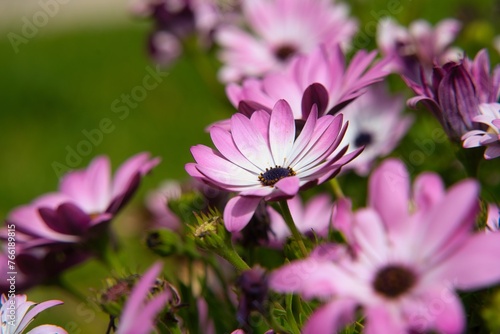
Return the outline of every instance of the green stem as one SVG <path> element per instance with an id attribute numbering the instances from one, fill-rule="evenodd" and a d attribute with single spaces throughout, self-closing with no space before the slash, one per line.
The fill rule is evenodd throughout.
<path id="1" fill-rule="evenodd" d="M 270 327 L 271 328 L 277 333 L 288 333 L 288 331 L 283 327 L 279 324 L 274 316 L 274 309 L 284 310 L 282 306 L 279 304 L 275 302 L 270 305 L 271 309 L 269 313 L 269 320 L 266 320 Z"/>
<path id="2" fill-rule="evenodd" d="M 111 248 L 112 247 L 106 247 L 103 252 L 99 254 L 99 258 L 101 261 L 111 272 L 118 273 L 122 270 L 123 267 L 117 255 Z"/>
<path id="3" fill-rule="evenodd" d="M 249 266 L 239 255 L 231 246 L 231 248 L 227 247 L 228 248 L 223 248 L 216 250 L 216 253 L 230 263 L 240 272 L 251 269 Z"/>
<path id="4" fill-rule="evenodd" d="M 288 204 L 286 200 L 283 200 L 279 201 L 283 217 L 287 225 L 291 232 L 293 237 L 297 243 L 301 252 L 304 258 L 308 256 L 308 252 L 303 241 L 301 233 L 300 233 L 295 224 L 289 208 Z"/>
<path id="5" fill-rule="evenodd" d="M 293 294 L 292 296 L 291 294 L 286 296 L 285 306 L 286 306 L 287 319 L 292 331 L 292 333 L 300 334 L 301 333 L 298 325 L 295 319 L 295 317 L 293 313 L 292 302 L 293 304 Z"/>
<path id="6" fill-rule="evenodd" d="M 345 198 L 345 196 L 337 179 L 335 178 L 334 178 L 330 180 L 329 183 L 330 184 L 334 194 L 337 199 L 344 198 Z"/>

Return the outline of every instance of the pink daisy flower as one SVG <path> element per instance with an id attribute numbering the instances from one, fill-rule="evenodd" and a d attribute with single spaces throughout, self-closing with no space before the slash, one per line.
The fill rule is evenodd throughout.
<path id="1" fill-rule="evenodd" d="M 400 25 L 393 18 L 387 17 L 380 20 L 377 31 L 377 43 L 383 54 L 393 59 L 392 63 L 395 71 L 408 77 L 415 81 L 420 81 L 420 69 L 421 67 L 429 78 L 432 73 L 432 68 L 436 62 L 441 65 L 447 62 L 459 60 L 463 52 L 459 49 L 450 47 L 460 30 L 462 25 L 459 20 L 451 19 L 446 19 L 439 22 L 433 27 L 426 20 L 418 20 L 413 22 L 409 25 L 408 29 Z"/>
<path id="2" fill-rule="evenodd" d="M 54 306 L 62 304 L 64 302 L 57 300 L 51 300 L 40 303 L 36 303 L 28 300 L 26 295 L 13 295 L 9 298 L 4 294 L 2 294 L 0 302 L 0 309 L 2 325 L 1 330 L 1 334 L 20 334 L 24 332 L 28 326 L 35 318 L 39 313 Z M 52 325 L 42 325 L 34 328 L 25 334 L 67 334 L 67 331 L 60 327 Z"/>
<path id="3" fill-rule="evenodd" d="M 255 105 L 255 109 L 263 109 L 270 110 L 276 101 L 283 98 L 289 103 L 293 111 L 295 119 L 306 119 L 311 109 L 312 104 L 317 104 L 320 116 L 326 113 L 334 113 L 365 92 L 367 86 L 384 79 L 390 72 L 386 69 L 388 60 L 373 63 L 377 52 L 358 51 L 353 57 L 350 63 L 346 66 L 345 56 L 338 46 L 322 45 L 314 48 L 308 55 L 301 55 L 293 58 L 285 69 L 266 74 L 262 79 L 247 79 L 241 85 L 233 84 L 227 85 L 226 92 L 232 104 L 236 107 L 240 107 L 240 112 L 247 113 L 247 109 Z"/>
<path id="4" fill-rule="evenodd" d="M 221 27 L 216 34 L 216 40 L 222 47 L 220 58 L 224 65 L 219 74 L 220 80 L 224 82 L 238 81 L 246 77 L 256 77 L 283 66 L 289 60 L 292 55 L 309 52 L 319 45 L 325 42 L 329 46 L 341 44 L 346 48 L 357 29 L 356 22 L 348 17 L 348 9 L 345 5 L 333 3 L 329 0 L 242 0 L 243 17 L 252 32 L 248 32 L 237 26 L 229 25 Z"/>
<path id="5" fill-rule="evenodd" d="M 462 181 L 447 191 L 438 175 L 430 173 L 420 175 L 415 182 L 413 200 L 409 198 L 409 176 L 402 163 L 396 160 L 388 160 L 377 169 L 369 180 L 370 207 L 359 210 L 352 215 L 352 237 L 349 248 L 333 245 L 329 252 L 325 252 L 325 247 L 319 248 L 307 259 L 296 261 L 274 272 L 270 280 L 271 288 L 284 293 L 296 292 L 307 298 L 316 297 L 328 302 L 315 311 L 303 328 L 303 333 L 334 333 L 353 320 L 358 306 L 363 307 L 365 316 L 364 331 L 368 333 L 399 333 L 436 331 L 442 333 L 462 333 L 465 325 L 465 315 L 460 300 L 453 290 L 458 289 L 465 291 L 485 287 L 500 282 L 500 272 L 497 255 L 500 250 L 500 235 L 493 233 L 474 233 L 475 217 L 478 210 L 478 183 L 471 180 Z"/>
<path id="6" fill-rule="evenodd" d="M 201 145 L 192 147 L 191 152 L 196 162 L 187 164 L 186 171 L 193 177 L 224 190 L 236 192 L 239 194 L 230 200 L 224 210 L 224 220 L 227 229 L 232 232 L 240 231 L 250 220 L 261 199 L 276 200 L 290 198 L 296 195 L 300 189 L 321 183 L 335 176 L 343 165 L 347 163 L 359 154 L 359 149 L 345 155 L 347 147 L 337 150 L 347 127 L 343 122 L 342 115 L 317 117 L 317 108 L 313 108 L 300 133 L 297 135 L 292 110 L 286 101 L 281 100 L 276 103 L 271 113 L 262 110 L 254 112 L 250 118 L 238 113 L 232 116 L 229 130 L 214 125 L 209 131 L 217 150 Z"/>
<path id="7" fill-rule="evenodd" d="M 143 176 L 146 174 L 160 162 L 159 158 L 150 159 L 149 153 L 142 153 L 134 156 L 125 162 L 116 172 L 112 179 L 109 159 L 105 156 L 97 157 L 92 161 L 87 169 L 70 172 L 63 177 L 58 192 L 44 195 L 38 198 L 30 204 L 16 208 L 8 215 L 7 222 L 16 226 L 16 230 L 26 235 L 26 243 L 32 246 L 54 243 L 72 243 L 84 240 L 91 228 L 103 223 L 109 222 L 118 211 L 126 204 L 137 189 Z"/>
<path id="8" fill-rule="evenodd" d="M 492 159 L 500 156 L 500 103 L 491 103 L 489 104 L 483 104 L 479 105 L 480 114 L 471 119 L 475 122 L 484 124 L 487 126 L 487 130 L 473 130 L 466 133 L 462 136 L 463 144 L 463 148 L 469 148 L 483 146 L 487 146 L 484 155 L 484 159 Z"/>

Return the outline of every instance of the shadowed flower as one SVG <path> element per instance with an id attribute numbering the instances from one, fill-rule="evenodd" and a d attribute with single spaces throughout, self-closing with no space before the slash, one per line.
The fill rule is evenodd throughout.
<path id="1" fill-rule="evenodd" d="M 297 225 L 297 229 L 302 233 L 310 236 L 315 235 L 323 237 L 327 236 L 330 226 L 332 209 L 333 205 L 331 198 L 326 194 L 321 194 L 313 197 L 304 204 L 298 195 L 291 199 L 287 200 L 293 220 Z M 268 206 L 268 210 L 271 224 L 270 228 L 269 237 L 270 244 L 282 244 L 291 234 L 281 214 L 280 214 L 272 208 Z"/>
<path id="2" fill-rule="evenodd" d="M 463 59 L 459 62 L 449 62 L 442 66 L 433 67 L 432 82 L 422 77 L 421 83 L 417 83 L 410 78 L 403 77 L 408 85 L 418 96 L 408 100 L 408 105 L 415 108 L 418 102 L 422 102 L 426 108 L 430 110 L 440 123 L 451 140 L 460 143 L 463 135 L 469 131 L 486 129 L 482 125 L 473 121 L 474 117 L 480 115 L 479 105 L 483 103 L 496 103 L 500 95 L 500 66 L 496 66 L 490 75 L 490 65 L 486 50 L 481 50 L 472 62 L 468 57 Z"/>
<path id="3" fill-rule="evenodd" d="M 365 147 L 358 157 L 346 166 L 346 169 L 354 169 L 356 173 L 363 176 L 368 174 L 373 163 L 376 159 L 392 152 L 397 145 L 399 141 L 405 134 L 413 121 L 413 117 L 401 114 L 405 108 L 403 97 L 390 95 L 387 91 L 384 86 L 379 84 L 369 87 L 366 93 L 362 95 L 344 108 L 342 112 L 345 118 L 349 123 L 348 129 L 344 137 L 344 143 L 348 143 L 351 148 Z"/>
<path id="4" fill-rule="evenodd" d="M 412 203 L 409 197 L 410 178 L 402 163 L 396 160 L 388 160 L 377 169 L 369 180 L 370 206 L 352 214 L 352 239 L 348 240 L 350 248 L 333 244 L 337 251 L 324 252 L 324 247 L 313 252 L 309 258 L 293 262 L 274 272 L 269 280 L 271 288 L 284 293 L 299 293 L 306 298 L 319 298 L 328 302 L 315 311 L 302 330 L 303 333 L 335 333 L 354 319 L 358 306 L 362 306 L 365 316 L 364 329 L 365 333 L 399 333 L 436 331 L 442 333 L 463 333 L 466 318 L 460 300 L 453 290 L 474 290 L 500 282 L 500 272 L 497 255 L 500 250 L 500 236 L 495 233 L 474 233 L 475 216 L 478 211 L 478 183 L 471 180 L 465 180 L 446 191 L 438 175 L 430 173 L 421 174 L 414 183 Z M 433 312 L 436 308 L 438 302 L 440 312 Z"/>
<path id="5" fill-rule="evenodd" d="M 24 332 L 29 325 L 39 313 L 54 306 L 62 304 L 64 302 L 57 300 L 51 300 L 40 303 L 36 303 L 28 300 L 26 295 L 13 295 L 8 298 L 2 293 L 0 307 L 1 305 L 1 334 L 20 334 Z M 67 334 L 66 330 L 60 327 L 52 325 L 42 325 L 34 328 L 25 334 Z"/>
<path id="6" fill-rule="evenodd" d="M 248 108 L 271 110 L 274 104 L 280 99 L 286 100 L 291 106 L 295 119 L 306 119 L 311 110 L 312 104 L 317 104 L 319 115 L 328 113 L 333 114 L 365 92 L 367 86 L 382 80 L 389 73 L 386 69 L 388 59 L 373 64 L 377 52 L 368 53 L 363 50 L 356 53 L 348 65 L 346 65 L 345 56 L 337 45 L 322 45 L 314 48 L 311 53 L 294 57 L 285 69 L 267 74 L 261 79 L 247 79 L 241 85 L 231 84 L 227 86 L 226 92 L 232 104 L 240 109 L 239 111 L 249 116 Z"/>
<path id="7" fill-rule="evenodd" d="M 237 318 L 241 326 L 242 325 L 249 325 L 250 321 L 250 316 L 252 311 L 257 311 L 261 313 L 265 313 L 264 304 L 267 300 L 268 290 L 268 279 L 267 272 L 262 268 L 258 266 L 245 271 L 239 276 L 236 285 L 240 291 L 237 313 Z"/>
<path id="8" fill-rule="evenodd" d="M 223 26 L 216 32 L 216 41 L 223 47 L 220 58 L 224 65 L 219 74 L 220 81 L 231 82 L 238 81 L 246 77 L 256 77 L 281 67 L 289 61 L 293 55 L 309 52 L 319 45 L 325 43 L 329 46 L 340 44 L 347 46 L 357 29 L 356 22 L 348 17 L 348 9 L 344 4 L 333 3 L 329 0 L 242 0 L 242 6 L 244 19 L 252 31 L 252 34 L 234 25 Z"/>
<path id="9" fill-rule="evenodd" d="M 398 24 L 390 17 L 380 19 L 377 31 L 377 45 L 384 55 L 393 59 L 392 65 L 397 73 L 404 75 L 414 81 L 419 83 L 420 77 L 420 69 L 423 68 L 426 78 L 430 78 L 434 64 L 442 64 L 452 61 L 458 61 L 463 51 L 458 49 L 450 48 L 450 46 L 461 29 L 461 24 L 458 20 L 452 19 L 445 19 L 436 24 L 434 28 L 426 20 L 418 20 L 411 23 L 408 29 Z"/>
<path id="10" fill-rule="evenodd" d="M 500 103 L 492 103 L 490 104 L 481 104 L 479 107 L 480 115 L 473 117 L 473 121 L 484 124 L 488 127 L 487 130 L 473 130 L 468 132 L 462 136 L 463 144 L 463 148 L 469 148 L 483 146 L 487 146 L 484 155 L 484 159 L 492 159 L 500 156 Z"/>
<path id="11" fill-rule="evenodd" d="M 345 155 L 348 148 L 337 149 L 347 128 L 341 115 L 334 116 L 328 115 L 318 118 L 317 108 L 313 108 L 299 135 L 297 136 L 292 110 L 286 101 L 281 100 L 276 103 L 271 113 L 262 110 L 254 112 L 250 118 L 238 113 L 232 116 L 229 130 L 214 125 L 209 131 L 217 151 L 203 145 L 192 147 L 191 152 L 196 162 L 187 164 L 186 171 L 195 178 L 224 190 L 236 192 L 239 194 L 230 200 L 224 209 L 224 220 L 226 228 L 231 232 L 240 231 L 249 222 L 261 200 L 279 200 L 294 197 L 302 188 L 321 183 L 335 176 L 343 166 L 359 154 L 360 149 Z"/>

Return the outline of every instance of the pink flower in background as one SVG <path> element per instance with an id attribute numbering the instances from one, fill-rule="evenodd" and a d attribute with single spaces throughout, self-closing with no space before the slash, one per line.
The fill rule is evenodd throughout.
<path id="1" fill-rule="evenodd" d="M 232 116 L 229 130 L 216 126 L 210 128 L 210 134 L 217 150 L 201 145 L 192 147 L 191 152 L 196 162 L 187 164 L 186 171 L 193 177 L 221 189 L 238 193 L 238 195 L 230 200 L 224 210 L 224 220 L 227 229 L 232 232 L 240 231 L 249 222 L 261 200 L 277 200 L 290 198 L 296 195 L 300 189 L 321 183 L 335 176 L 343 166 L 359 154 L 359 149 L 346 155 L 347 147 L 337 150 L 346 130 L 342 115 L 333 116 L 329 115 L 318 118 L 316 108 L 311 112 L 300 133 L 297 135 L 292 110 L 286 101 L 281 100 L 276 103 L 271 113 L 262 110 L 254 112 L 250 118 L 238 113 Z"/>
<path id="2" fill-rule="evenodd" d="M 394 70 L 416 82 L 420 82 L 420 69 L 424 70 L 425 78 L 430 78 L 434 64 L 436 63 L 440 65 L 452 61 L 458 61 L 462 56 L 462 51 L 458 49 L 450 47 L 460 30 L 462 25 L 459 20 L 451 19 L 446 19 L 439 22 L 434 28 L 426 20 L 418 20 L 411 23 L 407 29 L 399 24 L 393 19 L 389 17 L 380 19 L 377 31 L 377 43 L 379 48 L 385 56 L 392 57 L 393 61 Z"/>
<path id="3" fill-rule="evenodd" d="M 313 197 L 304 204 L 299 195 L 287 200 L 290 211 L 299 231 L 306 235 L 315 235 L 323 237 L 327 236 L 331 223 L 331 216 L 333 204 L 329 195 L 325 194 L 321 194 Z M 282 216 L 272 208 L 268 206 L 271 227 L 270 228 L 269 239 L 271 244 L 276 243 L 282 244 L 291 234 Z"/>
<path id="4" fill-rule="evenodd" d="M 181 184 L 178 182 L 173 180 L 171 181 L 166 181 L 161 184 L 159 188 L 154 191 L 148 193 L 145 202 L 147 208 L 153 216 L 153 221 L 154 227 L 164 227 L 173 230 L 178 230 L 181 226 L 181 221 L 178 216 L 169 209 L 168 205 L 168 201 L 172 199 L 177 199 L 181 197 L 182 193 Z"/>
<path id="5" fill-rule="evenodd" d="M 103 223 L 109 222 L 118 211 L 129 201 L 139 185 L 142 177 L 146 174 L 160 162 L 159 158 L 150 159 L 149 153 L 140 153 L 127 160 L 116 172 L 114 178 L 111 178 L 110 162 L 106 156 L 97 157 L 92 161 L 87 169 L 70 172 L 63 177 L 58 192 L 44 195 L 38 198 L 30 204 L 16 208 L 7 217 L 8 224 L 14 224 L 17 230 L 25 235 L 25 242 L 31 246 L 38 246 L 53 243 L 72 243 L 81 241 L 88 237 L 90 229 Z"/>
<path id="6" fill-rule="evenodd" d="M 281 67 L 288 62 L 293 55 L 310 52 L 319 45 L 325 43 L 329 46 L 340 44 L 347 48 L 357 28 L 356 22 L 348 16 L 348 7 L 342 4 L 334 3 L 329 0 L 242 0 L 242 5 L 244 20 L 252 32 L 248 32 L 237 26 L 233 25 L 222 26 L 216 33 L 216 41 L 222 48 L 220 58 L 224 65 L 219 74 L 220 81 L 231 82 L 238 81 L 247 77 L 257 77 Z"/>
<path id="7" fill-rule="evenodd" d="M 469 148 L 483 146 L 487 146 L 484 155 L 484 159 L 492 159 L 500 156 L 500 103 L 491 103 L 489 104 L 481 104 L 479 107 L 480 114 L 471 119 L 475 122 L 481 123 L 487 125 L 487 130 L 473 130 L 466 133 L 462 136 L 463 148 Z"/>
<path id="8" fill-rule="evenodd" d="M 150 299 L 151 290 L 162 268 L 161 262 L 158 262 L 151 266 L 148 270 L 136 284 L 131 293 L 124 307 L 116 334 L 149 334 L 155 327 L 155 318 L 160 313 L 167 303 L 170 297 L 167 291 L 160 292 Z"/>
<path id="9" fill-rule="evenodd" d="M 343 142 L 354 148 L 363 147 L 365 148 L 357 158 L 347 165 L 345 169 L 351 169 L 355 170 L 357 174 L 364 176 L 368 174 L 373 163 L 376 159 L 389 154 L 393 151 L 401 139 L 406 133 L 413 121 L 413 117 L 402 114 L 405 108 L 403 97 L 390 95 L 384 86 L 379 84 L 368 87 L 367 92 L 342 109 L 343 116 L 349 123 L 348 129 L 344 137 Z"/>
<path id="10" fill-rule="evenodd" d="M 407 101 L 408 105 L 415 108 L 418 102 L 422 102 L 427 109 L 431 111 L 440 123 L 451 140 L 461 144 L 461 137 L 468 132 L 474 130 L 485 130 L 486 127 L 473 121 L 474 117 L 480 115 L 479 105 L 483 103 L 496 103 L 500 95 L 500 66 L 497 65 L 491 74 L 489 60 L 486 50 L 481 50 L 473 60 L 465 58 L 458 62 L 449 62 L 442 66 L 433 67 L 432 81 L 423 78 L 422 83 L 411 80 L 411 78 L 403 77 L 408 85 L 418 96 Z"/>
<path id="11" fill-rule="evenodd" d="M 389 73 L 386 69 L 388 59 L 374 63 L 376 52 L 357 51 L 347 66 L 343 52 L 335 45 L 323 45 L 315 47 L 308 55 L 301 55 L 293 58 L 285 69 L 267 74 L 261 79 L 247 79 L 241 85 L 231 84 L 227 86 L 226 91 L 231 103 L 236 107 L 240 107 L 240 111 L 248 115 L 247 109 L 257 104 L 254 109 L 263 109 L 270 110 L 279 99 L 285 99 L 291 106 L 295 119 L 305 120 L 311 109 L 312 104 L 318 104 L 319 114 L 334 113 L 365 92 L 367 86 L 384 79 Z"/>
<path id="12" fill-rule="evenodd" d="M 160 64 L 167 65 L 178 58 L 182 54 L 183 48 L 183 40 L 192 35 L 197 34 L 200 44 L 206 47 L 212 44 L 212 36 L 214 32 L 221 24 L 235 22 L 239 16 L 236 2 L 230 1 L 222 2 L 215 0 L 138 0 L 132 5 L 131 9 L 132 13 L 140 17 L 150 17 L 154 22 L 154 28 L 149 37 L 148 44 L 148 50 L 154 61 Z"/>
<path id="13" fill-rule="evenodd" d="M 54 306 L 62 304 L 64 302 L 57 300 L 51 300 L 40 303 L 36 303 L 28 300 L 26 295 L 14 295 L 9 298 L 4 294 L 2 294 L 0 306 L 2 326 L 1 331 L 2 334 L 22 334 L 39 313 Z M 67 334 L 66 330 L 60 327 L 52 325 L 42 325 L 34 328 L 25 334 Z"/>
<path id="14" fill-rule="evenodd" d="M 478 210 L 478 184 L 471 180 L 463 181 L 446 191 L 440 178 L 436 174 L 428 173 L 420 175 L 413 185 L 413 202 L 409 197 L 409 176 L 402 163 L 396 160 L 388 160 L 381 165 L 369 180 L 370 206 L 352 214 L 352 243 L 356 245 L 349 251 L 342 246 L 337 246 L 325 255 L 321 248 L 315 251 L 309 258 L 293 262 L 274 272 L 270 280 L 271 288 L 284 293 L 299 293 L 306 298 L 319 298 L 327 302 L 315 311 L 303 328 L 303 333 L 334 333 L 352 321 L 358 306 L 362 306 L 365 315 L 364 332 L 369 333 L 406 333 L 411 331 L 424 332 L 434 330 L 441 333 L 463 333 L 466 318 L 460 300 L 453 290 L 458 289 L 465 291 L 486 287 L 500 282 L 500 272 L 497 255 L 500 250 L 500 236 L 494 233 L 474 233 L 475 217 Z"/>

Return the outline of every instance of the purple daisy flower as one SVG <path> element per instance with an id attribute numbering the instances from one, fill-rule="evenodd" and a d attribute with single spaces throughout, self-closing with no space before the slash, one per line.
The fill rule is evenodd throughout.
<path id="1" fill-rule="evenodd" d="M 479 105 L 483 103 L 496 103 L 500 95 L 500 66 L 497 65 L 491 75 L 489 60 L 486 50 L 481 50 L 472 62 L 468 57 L 463 59 L 459 62 L 449 62 L 442 66 L 435 66 L 432 75 L 432 82 L 426 79 L 423 72 L 420 84 L 407 77 L 403 77 L 408 85 L 418 95 L 407 102 L 409 106 L 415 108 L 418 102 L 422 102 L 433 114 L 438 120 L 451 140 L 460 143 L 463 135 L 472 130 L 485 130 L 484 126 L 479 123 L 474 122 L 473 117 L 480 115 Z"/>
<path id="2" fill-rule="evenodd" d="M 230 200 L 224 209 L 224 220 L 227 229 L 232 232 L 239 231 L 249 222 L 261 200 L 278 200 L 290 198 L 297 194 L 300 189 L 321 183 L 335 176 L 343 166 L 359 154 L 360 148 L 346 155 L 347 147 L 337 150 L 347 128 L 341 114 L 334 116 L 328 115 L 318 118 L 317 108 L 313 108 L 300 133 L 297 134 L 292 110 L 286 100 L 279 100 L 271 112 L 260 110 L 253 113 L 250 118 L 238 113 L 232 116 L 229 130 L 214 125 L 210 130 L 210 134 L 218 151 L 202 145 L 192 147 L 191 152 L 196 162 L 187 164 L 186 171 L 195 178 L 224 190 L 236 192 L 239 194 Z"/>
<path id="3" fill-rule="evenodd" d="M 306 119 L 311 109 L 312 104 L 318 104 L 319 116 L 328 113 L 333 114 L 365 92 L 367 86 L 382 80 L 390 73 L 387 69 L 388 59 L 374 63 L 376 52 L 367 52 L 363 50 L 356 53 L 347 66 L 344 54 L 338 46 L 321 45 L 315 48 L 311 53 L 294 57 L 285 69 L 267 74 L 261 79 L 247 79 L 241 85 L 235 84 L 228 85 L 226 91 L 231 103 L 242 112 L 248 114 L 247 110 L 252 108 L 270 110 L 278 99 L 284 99 L 289 103 L 293 111 L 295 119 Z"/>
<path id="4" fill-rule="evenodd" d="M 87 169 L 70 172 L 64 176 L 61 182 L 59 192 L 43 195 L 30 204 L 16 208 L 8 216 L 6 223 L 15 225 L 17 231 L 24 234 L 25 242 L 24 248 L 55 243 L 73 243 L 80 242 L 89 237 L 89 231 L 96 226 L 110 221 L 113 217 L 130 199 L 139 186 L 142 177 L 146 174 L 160 162 L 159 158 L 150 159 L 149 153 L 142 153 L 134 156 L 125 162 L 116 172 L 112 179 L 109 160 L 106 156 L 97 157 L 92 161 Z"/>
<path id="5" fill-rule="evenodd" d="M 346 48 L 357 29 L 357 23 L 352 19 L 348 17 L 348 9 L 344 4 L 333 3 L 329 0 L 242 0 L 242 7 L 244 19 L 254 34 L 233 25 L 222 26 L 216 34 L 216 40 L 223 48 L 219 58 L 225 64 L 219 74 L 220 80 L 224 82 L 231 82 L 238 81 L 246 77 L 256 77 L 281 67 L 289 61 L 293 55 L 310 52 L 318 45 L 325 43 L 329 46 L 341 44 Z"/>
<path id="6" fill-rule="evenodd" d="M 317 248 L 308 259 L 296 261 L 277 270 L 271 275 L 270 286 L 276 290 L 285 293 L 299 293 L 306 298 L 319 298 L 328 302 L 315 311 L 302 329 L 302 333 L 334 333 L 353 321 L 358 307 L 363 307 L 365 317 L 364 333 L 399 333 L 436 331 L 442 333 L 463 333 L 466 317 L 460 300 L 453 290 L 467 291 L 489 286 L 500 282 L 500 272 L 497 255 L 500 250 L 500 236 L 495 233 L 474 233 L 475 217 L 478 211 L 478 182 L 471 180 L 465 180 L 446 191 L 439 176 L 431 173 L 422 174 L 414 181 L 414 197 L 410 200 L 410 177 L 403 164 L 396 160 L 387 160 L 373 174 L 369 182 L 370 206 L 352 213 L 351 236 L 348 240 L 350 246 L 334 245 Z"/>
<path id="7" fill-rule="evenodd" d="M 345 118 L 349 123 L 349 127 L 344 138 L 344 142 L 349 143 L 350 147 L 364 147 L 363 151 L 356 159 L 346 166 L 347 169 L 354 169 L 358 175 L 366 176 L 369 172 L 373 163 L 378 158 L 390 154 L 398 144 L 400 139 L 404 136 L 412 123 L 413 119 L 410 115 L 402 115 L 405 108 L 403 96 L 391 95 L 383 85 L 377 84 L 369 87 L 365 94 L 362 95 L 344 108 L 342 112 Z"/>

